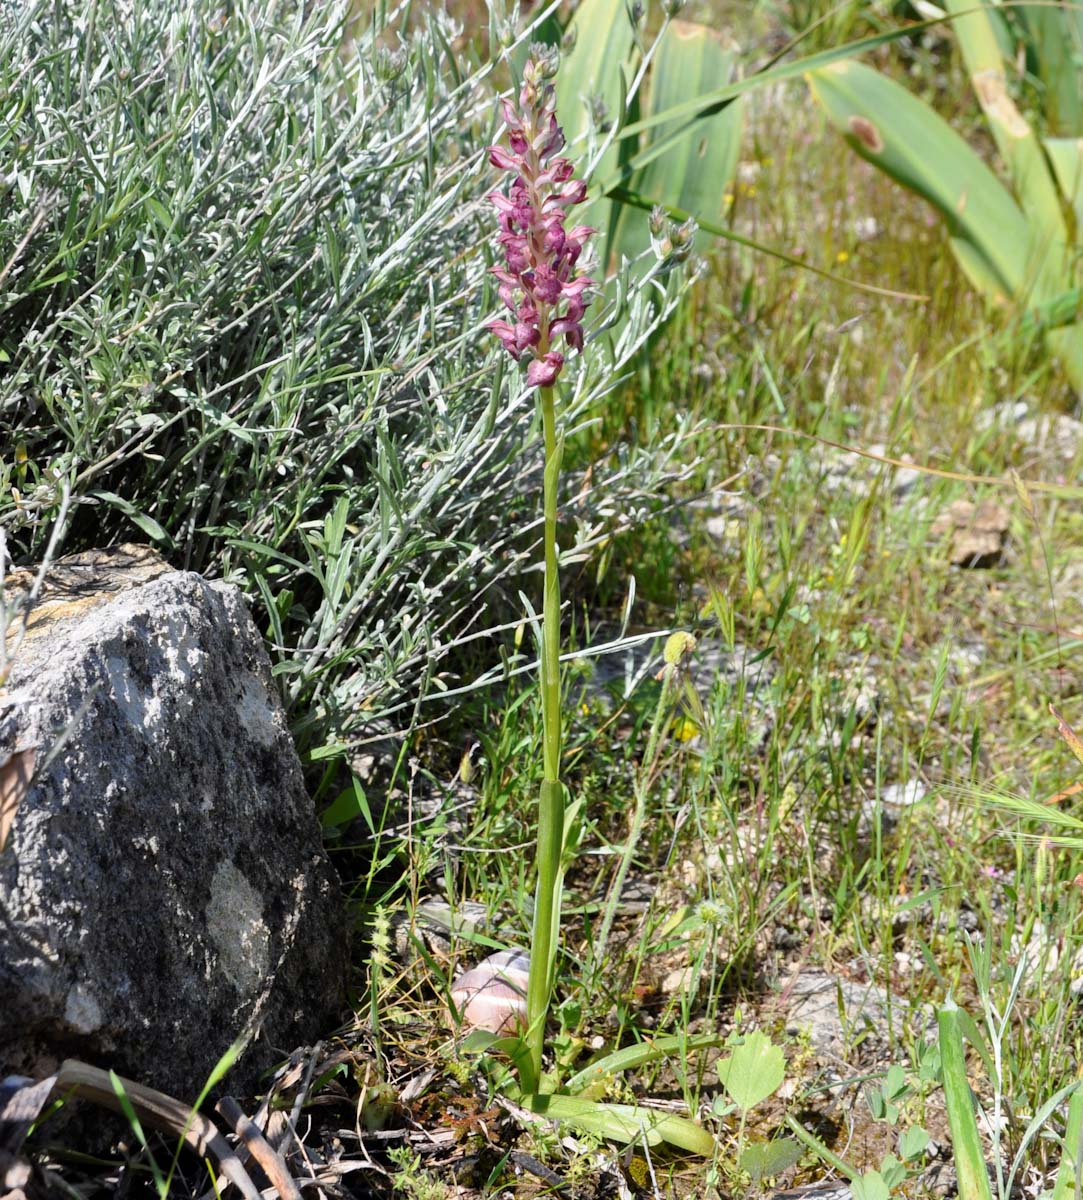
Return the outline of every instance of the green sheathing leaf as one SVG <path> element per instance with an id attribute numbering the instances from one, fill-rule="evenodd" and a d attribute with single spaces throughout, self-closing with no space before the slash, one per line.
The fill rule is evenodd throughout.
<path id="1" fill-rule="evenodd" d="M 958 1178 L 959 1200 L 991 1200 L 991 1191 L 974 1110 L 974 1103 L 967 1076 L 959 1009 L 950 998 L 938 1011 L 939 1046 L 941 1054 L 944 1094 L 951 1135 L 953 1155 Z"/>
<path id="2" fill-rule="evenodd" d="M 644 1140 L 653 1147 L 664 1142 L 672 1146 L 706 1158 L 712 1158 L 716 1147 L 714 1138 L 701 1126 L 687 1118 L 646 1108 L 620 1104 L 601 1104 L 577 1097 L 554 1094 L 533 1094 L 522 1097 L 522 1104 L 531 1111 L 558 1121 L 565 1121 L 585 1131 L 609 1139 L 626 1143 Z"/>
<path id="3" fill-rule="evenodd" d="M 956 15 L 954 26 L 971 81 L 1001 155 L 1010 172 L 1015 193 L 1031 227 L 1032 270 L 1039 273 L 1030 281 L 1037 299 L 1048 298 L 1050 289 L 1063 290 L 1065 253 L 1068 235 L 1061 210 L 1059 196 L 1038 138 L 1009 95 L 1001 46 L 993 23 L 1000 18 L 983 7 L 976 8 L 971 0 L 947 0 L 947 9 Z"/>
<path id="4" fill-rule="evenodd" d="M 619 128 L 623 121 L 629 69 L 635 52 L 634 33 L 625 0 L 583 0 L 576 10 L 568 29 L 574 40 L 573 49 L 562 58 L 556 81 L 557 113 L 573 155 L 582 169 L 595 159 L 607 136 L 606 130 L 594 128 L 591 112 L 592 101 L 599 100 L 605 105 L 607 127 Z M 608 200 L 597 197 L 592 189 L 592 201 L 577 212 L 576 221 L 599 229 L 608 245 L 616 215 L 615 206 Z M 593 178 L 602 178 L 620 171 L 630 143 L 614 139 L 593 168 Z"/>
<path id="5" fill-rule="evenodd" d="M 857 62 L 841 62 L 808 73 L 807 80 L 814 96 L 854 149 L 898 182 L 921 195 L 941 212 L 947 221 L 954 248 L 966 273 L 994 302 L 1005 303 L 1025 293 L 1030 271 L 1028 248 L 1030 231 L 1022 212 L 1004 186 L 960 136 L 930 108 L 899 85 Z"/>
<path id="6" fill-rule="evenodd" d="M 738 99 L 716 114 L 700 120 L 668 150 L 633 176 L 629 190 L 664 205 L 687 212 L 698 218 L 714 221 L 724 216 L 726 192 L 737 166 L 743 122 L 743 104 Z M 651 68 L 649 112 L 653 116 L 733 77 L 736 60 L 736 47 L 722 35 L 702 25 L 674 20 L 666 30 Z M 650 238 L 644 213 L 622 205 L 612 249 L 615 256 L 635 257 L 649 247 Z M 659 142 L 686 123 L 677 120 L 651 128 L 646 146 Z M 697 239 L 702 250 L 704 238 Z"/>

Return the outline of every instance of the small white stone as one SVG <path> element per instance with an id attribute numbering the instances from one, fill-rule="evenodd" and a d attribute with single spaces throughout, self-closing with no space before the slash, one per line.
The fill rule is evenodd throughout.
<path id="1" fill-rule="evenodd" d="M 894 784 L 884 787 L 881 791 L 881 804 L 883 808 L 891 810 L 896 813 L 921 802 L 927 793 L 923 784 L 915 778 L 903 784 Z"/>
<path id="2" fill-rule="evenodd" d="M 83 984 L 77 984 L 68 993 L 65 1005 L 65 1021 L 73 1031 L 84 1035 L 94 1033 L 102 1025 L 102 1016 L 100 1006 L 91 992 Z"/>
<path id="3" fill-rule="evenodd" d="M 692 967 L 673 969 L 664 977 L 661 983 L 661 992 L 666 995 L 674 995 L 686 991 L 691 985 L 693 976 Z"/>
<path id="4" fill-rule="evenodd" d="M 527 1015 L 527 990 L 529 974 L 529 956 L 521 950 L 495 952 L 457 978 L 451 986 L 451 998 L 460 1015 L 463 1031 L 484 1030 L 500 1036 L 512 1034 L 525 1028 Z"/>

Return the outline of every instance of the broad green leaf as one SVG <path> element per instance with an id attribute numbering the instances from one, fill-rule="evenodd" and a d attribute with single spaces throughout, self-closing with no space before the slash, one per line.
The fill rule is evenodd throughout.
<path id="1" fill-rule="evenodd" d="M 783 1137 L 767 1143 L 756 1143 L 746 1146 L 739 1159 L 739 1167 L 750 1175 L 752 1183 L 758 1183 L 762 1180 L 776 1177 L 797 1164 L 804 1153 L 802 1146 L 794 1139 Z"/>
<path id="2" fill-rule="evenodd" d="M 1071 289 L 1067 235 L 1057 196 L 1039 145 L 1003 90 L 1003 72 L 987 66 L 1000 51 L 987 25 L 963 26 L 979 32 L 969 36 L 974 65 L 982 68 L 975 80 L 993 129 L 1003 138 L 1028 215 L 1019 206 L 988 167 L 939 116 L 899 85 L 856 62 L 840 62 L 808 73 L 810 87 L 832 121 L 861 155 L 939 208 L 947 223 L 952 248 L 969 280 L 994 303 L 1039 307 Z M 1073 324 L 1045 332 L 1047 347 L 1059 358 L 1075 388 L 1083 391 L 1083 327 Z M 980 22 L 986 18 L 981 10 L 969 14 Z"/>
<path id="3" fill-rule="evenodd" d="M 364 789 L 355 775 L 351 786 L 342 790 L 338 796 L 323 812 L 320 819 L 323 828 L 334 828 L 348 824 L 359 816 L 363 818 L 370 833 L 375 834 L 375 826 Z"/>
<path id="4" fill-rule="evenodd" d="M 995 267 L 975 244 L 963 238 L 949 236 L 949 245 L 961 269 L 973 287 L 988 300 L 997 305 L 1005 305 L 1008 300 L 1002 281 Z"/>
<path id="5" fill-rule="evenodd" d="M 798 78 L 808 73 L 855 57 L 865 52 L 904 38 L 912 38 L 923 31 L 944 24 L 949 18 L 944 16 L 896 28 L 805 57 L 780 63 L 774 61 L 766 68 L 744 79 L 716 88 L 640 120 L 627 123 L 617 135 L 618 140 L 638 137 L 645 131 L 680 118 L 681 124 L 672 132 L 631 157 L 619 172 L 602 178 L 600 189 L 603 194 L 610 194 L 615 187 L 625 184 L 632 174 L 666 152 L 681 139 L 694 122 L 709 117 L 754 88 Z"/>
<path id="6" fill-rule="evenodd" d="M 901 1185 L 907 1174 L 906 1168 L 895 1155 L 888 1153 L 882 1159 L 878 1171 L 889 1192 Z"/>
<path id="7" fill-rule="evenodd" d="M 897 1064 L 893 1064 L 887 1071 L 882 1087 L 885 1096 L 892 1100 L 900 1099 L 905 1095 L 909 1087 L 904 1069 Z"/>
<path id="8" fill-rule="evenodd" d="M 670 1145 L 704 1157 L 713 1157 L 716 1144 L 711 1134 L 690 1119 L 642 1107 L 619 1104 L 600 1104 L 577 1097 L 553 1094 L 533 1094 L 522 1097 L 523 1106 L 536 1114 L 572 1124 L 585 1131 L 613 1140 L 628 1143 L 645 1139 L 650 1146 L 657 1146 L 664 1142 Z"/>
<path id="9" fill-rule="evenodd" d="M 699 219 L 720 220 L 726 212 L 725 196 L 737 166 L 743 122 L 743 104 L 737 99 L 720 112 L 701 121 L 686 132 L 662 155 L 634 174 L 628 185 L 629 189 L 663 206 L 682 209 Z M 675 20 L 666 28 L 650 70 L 649 113 L 660 114 L 711 86 L 729 80 L 735 74 L 736 46 L 721 34 L 704 25 Z M 644 215 L 622 206 L 611 247 L 611 260 L 624 255 L 632 259 L 648 248 L 650 239 Z M 666 139 L 683 125 L 679 119 L 659 125 L 648 133 L 647 146 Z"/>
<path id="10" fill-rule="evenodd" d="M 490 1052 L 498 1041 L 497 1035 L 485 1030 L 473 1029 L 459 1042 L 459 1050 L 465 1053 L 478 1054 Z"/>
<path id="11" fill-rule="evenodd" d="M 1043 4 L 1019 4 L 1016 11 L 1026 27 L 1037 75 L 1044 85 L 1044 112 L 1046 129 L 1055 134 L 1067 136 L 1083 134 L 1083 97 L 1078 56 L 1081 42 L 1075 40 L 1083 35 L 1083 24 L 1077 6 L 1072 6 L 1075 11 Z"/>
<path id="12" fill-rule="evenodd" d="M 169 535 L 155 519 L 138 509 L 129 500 L 110 491 L 96 490 L 87 492 L 88 497 L 104 502 L 124 513 L 140 530 L 153 540 L 169 545 L 173 542 Z"/>
<path id="13" fill-rule="evenodd" d="M 891 176 L 935 205 L 946 219 L 953 242 L 966 243 L 964 267 L 969 275 L 974 264 L 981 262 L 988 284 L 995 285 L 990 299 L 1004 303 L 1023 294 L 1029 271 L 1028 256 L 1029 228 L 1020 208 L 986 165 L 948 124 L 906 89 L 869 68 L 854 62 L 843 62 L 808 73 L 810 88 L 830 119 L 857 152 Z"/>
<path id="14" fill-rule="evenodd" d="M 563 56 L 556 80 L 557 113 L 569 144 L 585 169 L 588 155 L 592 160 L 607 136 L 606 130 L 593 128 L 592 105 L 604 105 L 606 127 L 615 130 L 623 122 L 627 75 L 621 75 L 632 62 L 634 52 L 634 33 L 625 0 L 582 0 L 569 23 L 569 32 L 574 41 L 573 49 Z M 577 211 L 576 221 L 597 228 L 607 241 L 615 213 L 609 200 L 592 198 L 590 203 Z M 602 177 L 620 169 L 623 155 L 619 141 L 615 138 L 594 168 L 593 176 Z"/>
<path id="15" fill-rule="evenodd" d="M 926 1130 L 920 1126 L 909 1126 L 901 1135 L 898 1144 L 899 1157 L 905 1162 L 918 1158 L 924 1151 L 929 1141 L 929 1136 Z"/>
<path id="16" fill-rule="evenodd" d="M 782 1084 L 785 1074 L 785 1060 L 783 1051 L 762 1031 L 754 1031 L 746 1036 L 729 1057 L 720 1061 L 718 1065 L 719 1080 L 734 1103 L 746 1113 L 774 1093 Z"/>
<path id="17" fill-rule="evenodd" d="M 1042 274 L 1053 278 L 1061 276 L 1068 237 L 1056 188 L 1037 136 L 1017 108 L 1008 91 L 1002 50 L 994 22 L 1000 22 L 1000 16 L 991 12 L 987 4 L 975 5 L 974 0 L 946 0 L 947 9 L 956 16 L 954 27 L 975 92 L 1001 155 L 1010 171 L 1016 196 L 1028 218 L 1031 229 L 1031 248 L 1045 265 Z M 1037 297 L 1043 298 L 1046 290 L 1035 286 Z"/>

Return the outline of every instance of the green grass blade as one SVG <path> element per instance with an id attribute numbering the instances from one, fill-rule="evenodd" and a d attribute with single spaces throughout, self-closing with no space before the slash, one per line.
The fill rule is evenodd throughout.
<path id="1" fill-rule="evenodd" d="M 990 1186 L 966 1071 L 964 1048 L 959 1019 L 959 1009 L 950 998 L 938 1011 L 939 1042 L 945 1098 L 957 1174 L 959 1200 L 992 1200 Z"/>
<path id="2" fill-rule="evenodd" d="M 1083 1089 L 1077 1088 L 1069 1102 L 1061 1161 L 1058 1167 L 1051 1200 L 1068 1200 L 1071 1195 L 1078 1194 L 1080 1179 L 1080 1167 L 1083 1162 Z"/>
<path id="3" fill-rule="evenodd" d="M 1005 1188 L 1005 1194 L 1010 1196 L 1014 1194 L 1013 1184 L 1026 1160 L 1026 1156 L 1033 1142 L 1043 1130 L 1052 1115 L 1069 1096 L 1074 1100 L 1079 1093 L 1079 1082 L 1073 1082 L 1061 1088 L 1043 1103 L 1028 1124 L 1019 1142 Z"/>

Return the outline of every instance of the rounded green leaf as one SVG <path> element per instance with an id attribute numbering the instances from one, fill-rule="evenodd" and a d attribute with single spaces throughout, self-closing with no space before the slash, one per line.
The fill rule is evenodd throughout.
<path id="1" fill-rule="evenodd" d="M 746 1113 L 774 1093 L 783 1083 L 785 1072 L 785 1060 L 782 1050 L 764 1033 L 756 1031 L 747 1035 L 730 1056 L 718 1064 L 719 1080 L 734 1103 Z"/>

